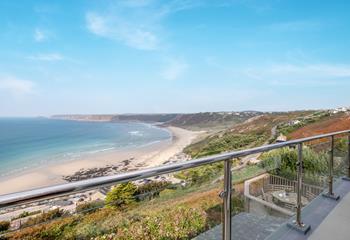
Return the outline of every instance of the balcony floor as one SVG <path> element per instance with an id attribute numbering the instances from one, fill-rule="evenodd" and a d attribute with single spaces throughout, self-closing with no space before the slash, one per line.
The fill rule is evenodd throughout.
<path id="1" fill-rule="evenodd" d="M 348 193 L 342 200 L 326 218 L 319 226 L 310 237 L 309 240 L 326 240 L 330 239 L 335 240 L 346 240 L 350 238 L 350 228 L 349 230 L 350 222 L 350 193 Z"/>
<path id="2" fill-rule="evenodd" d="M 285 224 L 267 238 L 269 240 L 275 240 L 279 239 L 290 240 L 304 240 L 302 239 L 323 240 L 329 239 L 336 240 L 341 240 L 350 239 L 350 193 L 350 181 L 346 181 L 340 179 L 334 183 L 334 193 L 340 195 L 340 199 L 337 201 L 321 196 L 321 195 L 316 198 L 302 210 L 302 218 L 303 222 L 311 226 L 311 230 L 305 235 L 297 231 L 292 229 Z M 290 221 L 291 221 L 295 218 L 293 217 Z"/>
<path id="3" fill-rule="evenodd" d="M 284 219 L 268 216 L 259 216 L 248 213 L 240 213 L 232 218 L 232 239 L 237 240 L 261 240 L 265 239 L 270 240 L 302 240 L 306 239 L 315 240 L 350 240 L 350 181 L 338 179 L 334 184 L 334 192 L 340 196 L 340 200 L 336 201 L 322 196 L 317 197 L 302 210 L 302 219 L 304 223 L 311 225 L 311 229 L 306 235 L 290 228 Z M 222 235 L 222 226 L 220 225 L 196 237 L 195 240 L 221 239 Z M 295 220 L 293 216 L 289 221 Z"/>
<path id="4" fill-rule="evenodd" d="M 263 240 L 273 232 L 280 227 L 284 220 L 276 217 L 268 216 L 258 216 L 248 213 L 242 212 L 232 217 L 232 239 L 237 240 L 253 240 L 251 239 L 259 240 Z M 192 240 L 207 240 L 222 239 L 222 226 L 221 224 L 200 235 Z"/>

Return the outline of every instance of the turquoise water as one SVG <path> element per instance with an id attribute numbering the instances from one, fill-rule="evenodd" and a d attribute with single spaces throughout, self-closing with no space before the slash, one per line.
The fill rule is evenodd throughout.
<path id="1" fill-rule="evenodd" d="M 98 122 L 83 122 L 59 120 L 40 118 L 0 118 L 0 176 L 11 174 L 33 167 L 56 162 L 71 160 L 78 158 L 85 154 L 94 154 L 99 152 L 116 150 L 126 148 L 136 148 L 145 145 L 150 144 L 171 138 L 171 134 L 167 131 L 147 124 L 137 123 L 120 123 Z"/>

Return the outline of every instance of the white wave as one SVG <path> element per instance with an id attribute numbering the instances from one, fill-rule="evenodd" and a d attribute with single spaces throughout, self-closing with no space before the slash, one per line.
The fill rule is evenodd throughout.
<path id="1" fill-rule="evenodd" d="M 139 131 L 131 131 L 127 133 L 131 134 L 129 135 L 136 136 L 143 136 L 143 133 Z"/>
<path id="2" fill-rule="evenodd" d="M 113 150 L 116 148 L 114 147 L 110 147 L 112 148 L 98 149 L 100 150 L 90 151 L 87 153 L 92 154 L 93 154 L 101 152 L 110 151 L 108 150 Z"/>

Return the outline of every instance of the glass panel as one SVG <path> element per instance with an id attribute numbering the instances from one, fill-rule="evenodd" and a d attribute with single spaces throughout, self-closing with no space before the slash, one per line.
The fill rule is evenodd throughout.
<path id="1" fill-rule="evenodd" d="M 328 200 L 323 195 L 329 192 L 329 166 L 331 154 L 331 139 L 330 137 L 303 143 L 303 181 L 301 190 L 302 202 L 301 221 L 303 224 L 311 226 L 311 229 L 315 229 L 324 218 L 321 214 L 328 214 L 328 210 L 323 212 L 323 210 L 330 206 L 324 203 Z M 291 231 L 291 228 L 287 224 L 282 226 L 267 239 L 294 239 L 298 237 L 300 233 L 297 231 Z M 292 216 L 288 222 L 290 223 L 297 218 L 296 216 Z M 293 178 L 296 174 L 290 173 L 288 179 Z M 339 166 L 338 162 L 336 165 Z"/>
<path id="2" fill-rule="evenodd" d="M 280 175 L 283 162 L 282 157 L 289 152 L 289 148 L 284 148 L 259 154 L 255 154 L 238 159 L 239 163 L 233 168 L 233 184 L 236 194 L 240 194 L 240 198 L 244 200 L 244 208 L 240 209 L 232 219 L 232 239 L 263 239 L 278 229 L 280 225 L 286 221 L 293 213 L 288 206 L 279 206 L 274 200 L 273 194 L 278 191 L 287 191 L 291 197 L 293 191 L 292 182 L 281 176 Z M 291 208 L 295 208 L 293 204 Z"/>
<path id="3" fill-rule="evenodd" d="M 348 168 L 349 164 L 348 159 L 348 137 L 347 135 L 343 136 L 336 136 L 334 139 L 334 176 L 338 178 L 342 176 L 348 176 Z"/>
<path id="4" fill-rule="evenodd" d="M 246 239 L 263 239 L 269 235 L 280 234 L 281 228 L 284 233 L 290 230 L 285 224 L 295 219 L 297 202 L 298 146 L 294 146 L 286 147 L 247 157 L 240 160 L 244 163 L 238 168 L 233 171 L 235 186 L 242 186 L 245 199 L 245 212 L 240 215 L 241 219 L 232 220 L 237 226 L 233 225 L 237 234 L 243 234 Z M 303 179 L 301 187 L 301 204 L 303 209 L 312 203 L 328 186 L 328 171 L 330 152 L 330 139 L 328 138 L 303 144 L 302 150 L 303 158 Z M 303 213 L 301 219 L 303 222 Z"/>

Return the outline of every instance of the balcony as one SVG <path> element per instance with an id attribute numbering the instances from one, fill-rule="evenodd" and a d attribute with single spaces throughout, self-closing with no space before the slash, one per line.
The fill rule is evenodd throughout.
<path id="1" fill-rule="evenodd" d="M 14 213 L 19 214 L 30 208 L 34 213 L 40 206 L 57 205 L 70 211 L 68 217 L 81 214 L 79 220 L 84 220 L 85 216 L 74 208 L 68 208 L 72 205 L 69 199 L 79 198 L 85 195 L 92 196 L 92 192 L 96 194 L 96 189 L 103 193 L 109 191 L 110 186 L 125 183 L 158 178 L 165 175 L 171 175 L 205 166 L 211 166 L 217 164 L 222 164 L 222 172 L 203 185 L 193 185 L 189 187 L 177 185 L 181 189 L 181 194 L 177 193 L 168 195 L 161 201 L 145 201 L 150 197 L 149 193 L 140 193 L 136 198 L 145 203 L 147 208 L 157 209 L 169 204 L 168 209 L 175 207 L 164 199 L 175 198 L 185 206 L 188 202 L 185 196 L 197 196 L 190 201 L 208 200 L 200 205 L 211 205 L 203 212 L 200 207 L 191 207 L 184 213 L 181 207 L 178 213 L 183 219 L 175 219 L 182 224 L 176 226 L 179 232 L 186 228 L 182 235 L 172 236 L 168 239 L 243 239 L 348 239 L 350 232 L 347 227 L 350 222 L 350 211 L 347 211 L 350 205 L 350 181 L 342 175 L 349 175 L 349 155 L 350 151 L 349 130 L 295 140 L 266 145 L 241 151 L 230 152 L 180 163 L 115 175 L 90 179 L 0 196 L 0 220 L 14 219 Z M 11 234 L 33 227 L 35 225 L 23 226 L 21 220 L 12 220 L 9 230 L 1 232 L 3 238 L 14 239 Z M 303 171 L 307 166 L 310 155 L 319 157 L 320 165 L 327 167 L 313 169 L 312 174 Z M 249 165 L 249 156 L 254 159 L 265 158 L 264 164 L 256 165 Z M 108 239 L 118 239 L 112 231 L 116 230 L 113 224 L 111 230 L 99 234 L 107 234 Z M 287 159 L 290 172 L 282 172 L 281 167 Z M 157 223 L 152 225 L 157 233 L 161 224 L 160 218 L 156 215 Z M 143 216 L 138 213 L 133 215 L 133 221 L 140 221 Z M 93 211 L 103 208 L 103 204 L 86 210 Z M 197 217 L 205 222 L 190 221 Z M 167 236 L 166 227 L 162 231 L 163 236 Z M 344 145 L 341 151 L 338 147 L 339 143 Z M 244 208 L 238 207 L 240 203 L 244 203 Z M 56 224 L 52 219 L 48 219 L 51 224 Z M 168 224 L 177 224 L 172 222 Z"/>

